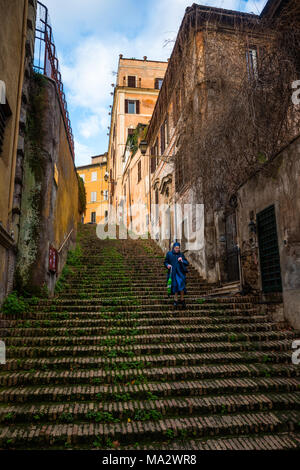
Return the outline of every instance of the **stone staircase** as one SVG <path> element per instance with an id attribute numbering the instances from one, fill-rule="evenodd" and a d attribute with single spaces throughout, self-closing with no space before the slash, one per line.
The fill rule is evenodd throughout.
<path id="1" fill-rule="evenodd" d="M 151 240 L 98 240 L 93 226 L 81 226 L 80 241 L 83 251 L 82 264 L 74 267 L 62 292 L 54 299 L 44 299 L 20 316 L 2 315 L 0 337 L 5 340 L 7 348 L 7 363 L 0 367 L 0 449 L 7 449 L 185 449 L 300 449 L 300 367 L 291 364 L 292 341 L 300 336 L 286 325 L 272 322 L 268 312 L 260 313 L 251 297 L 234 296 L 203 299 L 203 295 L 216 286 L 208 285 L 191 266 L 188 275 L 187 310 L 173 310 L 172 300 L 166 296 L 166 276 L 162 254 Z"/>

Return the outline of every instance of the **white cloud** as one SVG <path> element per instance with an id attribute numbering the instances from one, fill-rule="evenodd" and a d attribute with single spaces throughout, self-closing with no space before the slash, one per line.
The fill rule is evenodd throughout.
<path id="1" fill-rule="evenodd" d="M 76 162 L 76 166 L 82 166 L 91 163 L 91 157 L 100 153 L 98 148 L 93 147 L 95 146 L 90 145 L 86 145 L 82 144 L 79 140 L 75 139 L 74 144 L 75 148 Z"/>
<path id="2" fill-rule="evenodd" d="M 248 1 L 245 8 L 246 12 L 250 13 L 250 12 L 258 15 L 259 14 L 260 14 L 266 3 L 266 0 L 248 0 Z"/>
<path id="3" fill-rule="evenodd" d="M 107 112 L 104 108 L 99 114 L 100 115 L 94 114 L 89 116 L 84 120 L 80 122 L 79 126 L 79 131 L 82 136 L 86 139 L 88 139 L 92 137 L 96 137 L 102 131 L 106 130 L 109 123 L 108 115 L 106 119 Z"/>

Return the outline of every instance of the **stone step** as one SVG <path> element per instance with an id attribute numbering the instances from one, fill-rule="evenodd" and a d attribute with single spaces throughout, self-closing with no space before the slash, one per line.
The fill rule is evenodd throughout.
<path id="1" fill-rule="evenodd" d="M 207 343 L 211 344 L 214 343 L 216 347 L 221 343 L 224 344 L 225 342 L 242 344 L 247 342 L 255 348 L 258 341 L 262 341 L 273 342 L 287 339 L 291 342 L 298 337 L 294 332 L 281 330 L 277 331 L 257 331 L 245 333 L 229 331 L 228 332 L 218 331 L 211 333 L 186 332 L 184 326 L 180 331 L 180 327 L 166 327 L 163 333 L 164 327 L 160 327 L 157 332 L 149 332 L 145 331 L 140 332 L 136 329 L 123 329 L 124 331 L 112 329 L 110 335 L 93 334 L 93 329 L 89 330 L 90 335 L 86 335 L 84 330 L 78 330 L 77 335 L 59 336 L 58 331 L 48 336 L 29 336 L 11 337 L 5 338 L 7 349 L 11 352 L 11 346 L 34 346 L 71 345 L 97 345 L 112 344 L 113 341 L 116 344 L 124 344 L 128 343 L 137 344 L 153 344 L 164 343 L 199 342 L 204 345 Z M 173 334 L 169 332 L 173 330 L 171 329 L 175 330 Z M 184 340 L 181 338 L 184 332 Z M 198 330 L 194 327 L 193 330 Z"/>
<path id="2" fill-rule="evenodd" d="M 199 353 L 195 352 L 191 353 L 184 353 L 181 348 L 173 353 L 165 353 L 164 347 L 162 347 L 162 352 L 158 351 L 151 355 L 139 354 L 141 348 L 130 349 L 129 347 L 122 348 L 117 346 L 110 350 L 103 346 L 98 356 L 76 357 L 40 358 L 24 359 L 22 360 L 15 358 L 8 359 L 5 364 L 1 367 L 2 371 L 25 370 L 30 370 L 33 372 L 37 370 L 79 370 L 103 368 L 107 365 L 110 358 L 114 359 L 114 363 L 121 368 L 129 362 L 142 363 L 151 363 L 153 367 L 164 366 L 189 365 L 214 364 L 247 364 L 251 363 L 264 364 L 291 364 L 291 351 L 281 351 L 277 352 L 269 351 L 246 351 Z"/>
<path id="3" fill-rule="evenodd" d="M 7 362 L 0 368 L 0 448 L 19 449 L 111 448 L 113 440 L 119 441 L 121 448 L 150 447 L 162 449 L 172 445 L 185 448 L 226 447 L 299 448 L 300 384 L 300 368 L 291 362 L 292 340 L 300 336 L 283 322 L 274 323 L 267 306 L 261 306 L 259 296 L 234 294 L 209 296 L 219 286 L 215 283 L 208 284 L 191 265 L 187 277 L 187 310 L 173 308 L 173 299 L 166 296 L 166 270 L 163 265 L 164 255 L 152 240 L 98 240 L 94 227 L 80 227 L 79 234 L 82 247 L 81 264 L 72 267 L 61 292 L 54 298 L 31 303 L 23 314 L 2 315 L 0 321 L 0 336 L 5 340 Z"/>
<path id="4" fill-rule="evenodd" d="M 34 403 L 30 405 L 2 404 L 0 408 L 0 424 L 22 423 L 31 421 L 39 423 L 46 422 L 70 423 L 76 421 L 98 422 L 133 421 L 146 421 L 154 417 L 177 417 L 185 415 L 193 416 L 217 414 L 226 415 L 236 413 L 252 411 L 285 410 L 300 410 L 300 392 L 281 394 L 239 394 L 231 396 L 226 395 L 205 397 L 167 398 L 134 401 L 94 402 L 63 403 L 55 404 Z"/>
<path id="5" fill-rule="evenodd" d="M 124 293 L 123 296 L 107 297 L 80 298 L 74 299 L 61 298 L 59 302 L 44 301 L 40 302 L 38 306 L 33 306 L 31 310 L 43 309 L 47 310 L 47 307 L 51 306 L 52 307 L 57 306 L 58 308 L 65 307 L 79 307 L 93 306 L 110 305 L 117 305 L 121 307 L 129 305 L 141 305 L 146 309 L 148 305 L 160 306 L 163 310 L 167 306 L 173 308 L 173 299 L 171 302 L 165 294 L 165 299 L 160 296 L 131 296 Z M 188 309 L 199 307 L 199 303 L 197 298 L 193 298 L 189 296 L 186 300 L 186 304 Z"/>
<path id="6" fill-rule="evenodd" d="M 76 299 L 85 298 L 86 295 L 90 298 L 105 297 L 116 297 L 131 296 L 142 298 L 146 297 L 155 298 L 159 297 L 166 298 L 166 286 L 161 286 L 163 287 L 157 288 L 154 293 L 151 289 L 145 288 L 139 289 L 138 293 L 132 289 L 127 290 L 120 288 L 114 290 L 98 289 L 95 295 L 95 290 L 90 288 L 88 289 L 81 288 L 75 289 L 68 289 L 59 295 L 59 300 L 69 299 Z M 201 290 L 197 288 L 189 288 L 188 297 L 192 296 L 197 298 L 197 296 L 201 298 L 201 294 L 207 290 Z M 58 300 L 57 296 L 55 300 Z"/>
<path id="7" fill-rule="evenodd" d="M 63 385 L 96 384 L 109 384 L 128 383 L 133 381 L 137 383 L 161 382 L 190 380 L 194 381 L 202 379 L 208 380 L 223 378 L 229 379 L 237 377 L 240 378 L 247 377 L 251 378 L 260 377 L 272 378 L 277 377 L 300 377 L 300 369 L 295 365 L 279 364 L 263 364 L 259 365 L 255 364 L 216 365 L 190 366 L 187 365 L 175 367 L 168 365 L 160 366 L 156 368 L 148 361 L 138 363 L 131 361 L 124 363 L 128 368 L 126 369 L 119 368 L 120 364 L 111 359 L 107 361 L 103 369 L 80 371 L 53 371 L 19 372 L 14 373 L 8 372 L 0 372 L 0 387 L 23 386 Z"/>
<path id="8" fill-rule="evenodd" d="M 171 342 L 155 343 L 151 342 L 147 343 L 138 343 L 135 338 L 120 338 L 110 338 L 106 341 L 101 338 L 100 345 L 64 346 L 26 347 L 28 346 L 20 347 L 13 346 L 7 347 L 6 354 L 7 358 L 18 358 L 21 362 L 21 358 L 37 358 L 74 356 L 78 356 L 82 357 L 87 356 L 101 355 L 108 347 L 115 348 L 120 345 L 124 348 L 129 347 L 131 351 L 133 347 L 137 354 L 154 354 L 161 353 L 174 354 L 178 352 L 183 353 L 189 353 L 196 352 L 200 353 L 219 352 L 252 351 L 256 350 L 261 351 L 289 351 L 291 354 L 291 339 L 284 340 L 266 341 L 260 341 L 255 343 L 246 341 L 242 342 L 203 342 L 192 342 L 190 343 L 177 341 L 177 343 Z M 78 342 L 82 341 L 82 338 L 78 338 Z"/>
<path id="9" fill-rule="evenodd" d="M 100 318 L 109 319 L 122 319 L 153 318 L 163 318 L 171 316 L 177 318 L 184 314 L 194 318 L 205 318 L 208 316 L 217 322 L 219 318 L 222 322 L 225 314 L 229 321 L 234 321 L 238 318 L 244 317 L 245 321 L 257 316 L 258 313 L 256 308 L 240 309 L 205 309 L 193 310 L 171 309 L 163 311 L 155 310 L 140 310 L 136 309 L 131 311 L 125 310 L 121 310 L 116 306 L 103 306 L 97 311 L 84 311 L 74 312 L 64 309 L 59 310 L 50 308 L 48 311 L 28 311 L 23 313 L 4 315 L 2 317 L 1 324 L 7 324 L 7 322 L 20 320 L 29 321 L 41 320 L 48 321 L 59 319 L 64 320 L 68 319 L 72 320 L 79 319 L 96 319 Z M 269 319 L 269 315 L 265 314 L 265 318 Z"/>
<path id="10" fill-rule="evenodd" d="M 155 450 L 159 449 L 163 451 L 172 450 L 179 450 L 184 451 L 189 450 L 198 451 L 235 451 L 254 451 L 293 450 L 300 450 L 300 433 L 291 433 L 263 434 L 253 436 L 244 436 L 225 438 L 223 437 L 215 439 L 208 438 L 200 439 L 180 439 L 182 440 L 174 439 L 168 441 L 170 442 L 164 442 L 160 441 L 145 445 L 126 446 L 122 446 L 122 450 Z"/>
<path id="11" fill-rule="evenodd" d="M 191 324 L 202 325 L 207 328 L 215 327 L 234 328 L 244 327 L 255 328 L 257 324 L 269 325 L 271 329 L 274 326 L 280 330 L 280 324 L 269 321 L 267 315 L 245 316 L 237 316 L 233 318 L 225 316 L 220 317 L 191 315 L 187 316 L 182 316 L 183 312 L 178 316 L 158 316 L 151 318 L 141 312 L 137 318 L 131 318 L 127 316 L 120 318 L 113 313 L 104 317 L 100 313 L 95 318 L 89 319 L 85 318 L 79 319 L 65 319 L 65 316 L 60 318 L 55 316 L 50 320 L 38 320 L 34 319 L 28 323 L 28 320 L 0 320 L 0 335 L 2 335 L 2 330 L 6 325 L 12 328 L 20 328 L 28 330 L 30 328 L 69 328 L 96 327 L 124 326 L 168 325 L 176 324 L 191 325 Z"/>
<path id="12" fill-rule="evenodd" d="M 41 307 L 37 306 L 31 307 L 31 313 L 41 309 L 45 312 L 61 311 L 72 312 L 101 311 L 101 308 L 110 307 L 117 307 L 119 311 L 135 311 L 138 309 L 146 312 L 151 306 L 151 311 L 157 311 L 161 312 L 166 311 L 174 311 L 175 309 L 172 301 L 168 299 L 163 303 L 158 299 L 156 304 L 153 300 L 141 305 L 138 299 L 131 300 L 115 301 L 112 299 L 106 301 L 105 299 L 94 301 L 82 300 L 76 304 L 72 303 L 64 302 L 58 304 L 43 306 Z M 186 307 L 187 311 L 195 310 L 199 312 L 202 311 L 211 311 L 222 310 L 223 314 L 226 313 L 233 315 L 237 312 L 239 313 L 247 311 L 249 313 L 257 313 L 257 309 L 248 304 L 242 305 L 241 303 L 238 307 L 233 308 L 224 304 L 218 307 L 211 305 L 201 305 L 198 303 L 187 300 Z M 182 309 L 179 305 L 177 309 Z"/>
<path id="13" fill-rule="evenodd" d="M 281 326 L 276 323 L 257 323 L 221 325 L 217 324 L 210 325 L 197 323 L 192 320 L 188 325 L 176 319 L 176 324 L 170 324 L 166 321 L 162 323 L 150 325 L 140 325 L 132 320 L 131 324 L 120 325 L 119 322 L 110 325 L 100 326 L 71 327 L 67 328 L 57 322 L 58 326 L 55 328 L 52 320 L 51 325 L 43 328 L 39 326 L 31 327 L 15 328 L 0 328 L 0 336 L 7 339 L 22 339 L 30 337 L 44 337 L 57 336 L 62 337 L 77 336 L 96 336 L 112 334 L 115 336 L 121 334 L 128 336 L 134 333 L 139 335 L 148 334 L 166 333 L 167 334 L 174 333 L 178 334 L 191 332 L 196 333 L 219 333 L 221 340 L 233 334 L 238 333 L 263 332 L 272 331 L 282 331 Z M 242 341 L 244 337 L 237 336 L 234 340 Z"/>
<path id="14" fill-rule="evenodd" d="M 299 419 L 299 411 L 283 411 L 242 413 L 224 416 L 214 415 L 203 417 L 179 417 L 141 422 L 135 421 L 124 423 L 110 423 L 106 424 L 98 423 L 52 424 L 46 426 L 38 425 L 17 425 L 13 428 L 6 426 L 0 428 L 0 446 L 11 448 L 39 448 L 44 445 L 49 446 L 78 445 L 92 447 L 108 447 L 112 439 L 117 440 L 123 444 L 136 442 L 141 439 L 145 440 L 166 439 L 174 437 L 196 438 L 205 436 L 209 434 L 213 436 L 230 435 L 237 437 L 251 433 L 257 434 L 262 433 L 297 431 Z"/>

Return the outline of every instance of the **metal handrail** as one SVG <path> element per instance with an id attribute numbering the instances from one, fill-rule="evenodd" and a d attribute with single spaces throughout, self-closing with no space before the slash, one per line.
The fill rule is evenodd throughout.
<path id="1" fill-rule="evenodd" d="M 61 74 L 59 68 L 59 62 L 56 56 L 56 49 L 55 45 L 47 7 L 39 1 L 37 3 L 39 8 L 36 28 L 35 33 L 35 49 L 34 68 L 37 72 L 47 76 L 55 81 L 59 97 L 63 112 L 63 117 L 65 124 L 69 143 L 73 159 L 75 155 L 74 150 L 74 139 L 68 110 Z"/>
<path id="2" fill-rule="evenodd" d="M 65 239 L 63 243 L 58 251 L 58 253 L 60 253 L 65 244 L 70 237 L 72 233 L 74 230 L 73 228 Z"/>

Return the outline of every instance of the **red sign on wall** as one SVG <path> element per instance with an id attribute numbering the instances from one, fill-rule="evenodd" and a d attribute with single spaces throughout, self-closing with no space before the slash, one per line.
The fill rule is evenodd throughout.
<path id="1" fill-rule="evenodd" d="M 49 251 L 49 271 L 53 272 L 57 272 L 58 260 L 58 253 L 56 249 L 52 246 L 50 244 Z"/>

